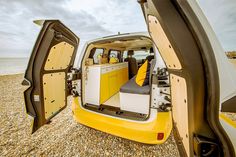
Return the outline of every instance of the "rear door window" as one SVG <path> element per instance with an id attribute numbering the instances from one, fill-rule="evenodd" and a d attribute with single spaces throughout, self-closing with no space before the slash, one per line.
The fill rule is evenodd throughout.
<path id="1" fill-rule="evenodd" d="M 104 49 L 100 48 L 96 48 L 95 52 L 93 56 L 94 63 L 97 64 L 98 64 L 99 60 L 100 56 L 101 58 L 104 52 Z"/>
<path id="2" fill-rule="evenodd" d="M 116 50 L 110 50 L 109 57 L 110 58 L 114 57 L 112 58 L 118 58 L 120 61 L 120 51 Z"/>

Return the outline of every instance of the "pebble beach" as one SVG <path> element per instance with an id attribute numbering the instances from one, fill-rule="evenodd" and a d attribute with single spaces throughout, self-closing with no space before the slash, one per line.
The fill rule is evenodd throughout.
<path id="1" fill-rule="evenodd" d="M 113 156 L 111 157 L 120 156 L 147 156 L 174 157 L 178 157 L 179 155 L 175 141 L 172 134 L 164 144 L 160 145 L 148 145 L 131 141 L 101 132 L 91 128 L 81 125 L 74 120 L 71 112 L 70 105 L 53 119 L 51 123 L 42 127 L 38 131 L 31 135 L 30 125 L 31 121 L 25 112 L 23 93 L 25 87 L 20 84 L 23 79 L 23 74 L 18 74 L 16 75 L 10 75 L 0 76 L 0 143 L 0 156 L 6 156 L 10 157 L 15 156 L 86 156 Z"/>

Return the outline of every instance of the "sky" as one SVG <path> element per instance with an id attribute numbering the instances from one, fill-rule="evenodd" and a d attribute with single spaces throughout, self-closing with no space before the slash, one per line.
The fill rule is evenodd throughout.
<path id="1" fill-rule="evenodd" d="M 225 50 L 226 51 L 236 51 L 236 0 L 199 0 L 200 7 L 201 7 L 208 20 L 216 34 L 218 38 L 218 39 Z"/>
<path id="2" fill-rule="evenodd" d="M 85 42 L 92 39 L 108 35 L 116 34 L 119 32 L 123 33 L 130 32 L 134 32 L 147 31 L 147 30 L 143 15 L 140 7 L 136 0 L 0 0 L 0 57 L 28 57 L 30 54 L 40 29 L 38 25 L 33 24 L 33 20 L 42 19 L 58 19 L 71 29 L 81 40 L 79 51 Z M 199 0 L 199 3 L 207 16 L 224 48 L 227 51 L 236 50 L 236 0 Z"/>
<path id="3" fill-rule="evenodd" d="M 30 54 L 38 34 L 41 28 L 33 23 L 33 20 L 40 19 L 58 19 L 73 31 L 80 39 L 79 51 L 82 48 L 84 43 L 89 40 L 104 36 L 116 34 L 118 33 L 137 32 L 147 31 L 147 30 L 143 15 L 140 7 L 136 0 L 0 0 L 0 57 L 28 57 Z"/>

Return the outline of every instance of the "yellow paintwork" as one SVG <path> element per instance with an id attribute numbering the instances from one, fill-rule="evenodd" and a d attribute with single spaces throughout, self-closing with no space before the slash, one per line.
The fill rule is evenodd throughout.
<path id="1" fill-rule="evenodd" d="M 82 108 L 79 102 L 79 97 L 77 97 L 73 99 L 72 104 L 72 110 L 74 115 L 73 115 L 75 120 L 82 124 L 101 131 L 121 137 L 131 140 L 143 143 L 150 144 L 161 144 L 165 142 L 169 136 L 171 132 L 172 128 L 172 123 L 171 112 L 159 112 L 156 118 L 152 121 L 147 123 L 140 122 L 136 122 L 124 120 L 115 117 L 111 117 L 99 114 Z M 163 139 L 158 141 L 157 138 L 157 133 L 164 133 L 164 137 Z"/>
<path id="2" fill-rule="evenodd" d="M 224 120 L 224 121 L 233 127 L 236 128 L 236 123 L 222 113 L 221 112 L 219 116 L 220 118 L 220 119 Z"/>
<path id="3" fill-rule="evenodd" d="M 123 69 L 116 70 L 106 73 L 105 73 L 101 75 L 100 90 L 100 104 L 104 103 L 107 100 L 112 96 L 117 93 L 122 85 L 128 81 L 128 68 L 121 68 Z"/>
<path id="4" fill-rule="evenodd" d="M 108 83 L 108 77 L 109 73 L 106 73 L 101 75 L 100 91 L 100 102 L 101 104 L 105 102 L 105 101 L 109 99 L 109 90 L 108 92 L 109 88 L 107 81 Z"/>
<path id="5" fill-rule="evenodd" d="M 109 71 L 108 80 L 109 91 L 108 89 L 109 93 L 109 96 L 111 96 L 115 94 L 116 93 L 117 93 L 118 80 L 117 75 L 118 77 L 118 72 L 116 71 L 112 71 L 110 73 Z"/>

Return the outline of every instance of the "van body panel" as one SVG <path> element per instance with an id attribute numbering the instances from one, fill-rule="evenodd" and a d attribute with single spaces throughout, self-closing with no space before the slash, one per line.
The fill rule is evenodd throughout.
<path id="1" fill-rule="evenodd" d="M 127 120 L 123 120 L 119 118 L 110 116 L 107 116 L 90 111 L 83 108 L 80 103 L 80 98 L 78 97 L 74 97 L 72 103 L 72 108 L 74 119 L 79 123 L 98 130 L 114 135 L 124 138 L 143 143 L 150 144 L 161 144 L 165 142 L 168 138 L 171 132 L 172 128 L 172 121 L 171 112 L 160 112 L 156 113 L 156 116 L 151 121 L 146 123 L 142 122 L 131 121 Z M 164 136 L 162 140 L 157 140 L 157 134 L 159 133 L 164 133 Z"/>

